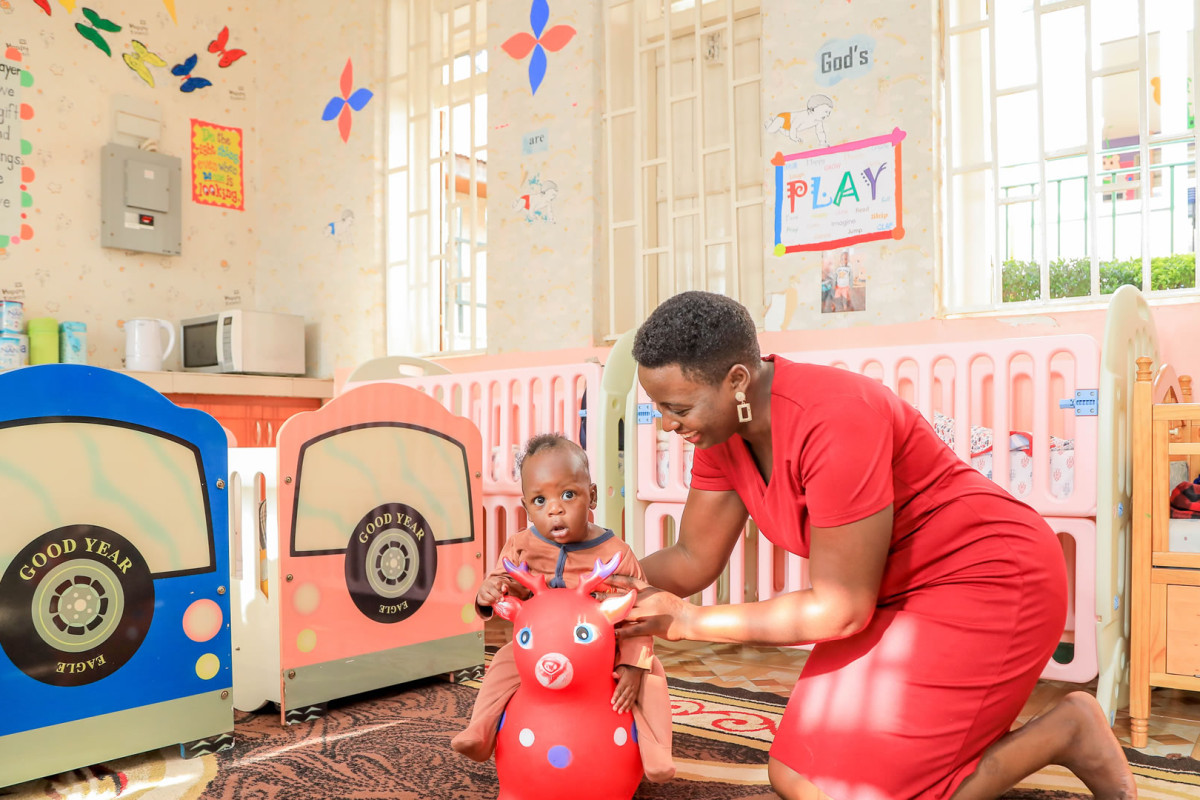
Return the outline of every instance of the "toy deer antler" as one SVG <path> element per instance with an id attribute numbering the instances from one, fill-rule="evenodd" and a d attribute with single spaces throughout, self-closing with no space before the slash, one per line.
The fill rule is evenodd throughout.
<path id="1" fill-rule="evenodd" d="M 538 594 L 549 589 L 543 574 L 530 575 L 527 563 L 523 562 L 518 566 L 504 557 L 503 564 L 508 573 L 519 583 L 527 589 L 534 595 Z"/>

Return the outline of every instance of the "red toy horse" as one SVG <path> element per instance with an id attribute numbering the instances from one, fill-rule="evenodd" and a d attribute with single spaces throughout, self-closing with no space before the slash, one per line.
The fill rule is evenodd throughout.
<path id="1" fill-rule="evenodd" d="M 616 642 L 613 626 L 625 618 L 635 602 L 636 592 L 599 601 L 590 594 L 619 566 L 619 553 L 604 565 L 599 561 L 575 589 L 549 589 L 543 575 L 531 576 L 526 567 L 504 560 L 505 569 L 533 594 L 526 602 L 509 595 L 494 606 L 494 610 L 514 625 L 514 658 L 522 683 L 507 705 L 497 737 L 495 760 L 500 789 L 499 800 L 540 800 L 568 796 L 575 800 L 621 800 L 632 797 L 644 773 L 632 713 L 616 713 L 612 707 Z"/>

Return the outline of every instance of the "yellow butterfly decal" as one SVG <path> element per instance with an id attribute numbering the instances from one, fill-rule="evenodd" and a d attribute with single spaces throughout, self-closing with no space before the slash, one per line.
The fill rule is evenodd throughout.
<path id="1" fill-rule="evenodd" d="M 151 87 L 155 85 L 153 76 L 148 66 L 164 67 L 168 64 L 156 54 L 150 51 L 140 42 L 136 40 L 131 40 L 134 53 L 123 53 L 123 61 Z"/>

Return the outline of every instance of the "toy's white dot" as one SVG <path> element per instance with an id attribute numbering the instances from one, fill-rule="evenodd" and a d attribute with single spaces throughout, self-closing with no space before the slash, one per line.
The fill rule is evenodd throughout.
<path id="1" fill-rule="evenodd" d="M 528 728 L 523 728 L 519 734 L 519 741 L 523 746 L 528 747 L 533 745 L 535 738 L 533 731 Z"/>
<path id="2" fill-rule="evenodd" d="M 628 735 L 627 730 L 623 727 L 619 727 L 615 729 L 613 738 L 616 745 L 621 746 L 625 745 L 628 739 Z"/>

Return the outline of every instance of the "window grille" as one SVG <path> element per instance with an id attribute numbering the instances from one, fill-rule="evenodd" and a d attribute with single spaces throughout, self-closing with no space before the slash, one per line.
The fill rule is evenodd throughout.
<path id="1" fill-rule="evenodd" d="M 392 0 L 389 10 L 386 275 L 387 295 L 387 345 L 389 354 L 424 354 L 481 351 L 486 347 L 487 42 L 486 3 L 482 0 Z"/>
<path id="2" fill-rule="evenodd" d="M 761 22 L 757 0 L 610 0 L 604 5 L 604 137 L 606 172 L 608 338 L 614 337 L 635 326 L 664 299 L 689 288 L 727 293 L 753 309 L 763 308 L 763 180 L 766 168 L 761 156 Z"/>
<path id="3" fill-rule="evenodd" d="M 945 312 L 971 312 L 1018 304 L 1051 305 L 1101 298 L 1127 282 L 1147 291 L 1187 292 L 1196 288 L 1195 245 L 1196 140 L 1193 116 L 1196 0 L 950 0 L 945 5 L 945 253 L 941 298 Z"/>

